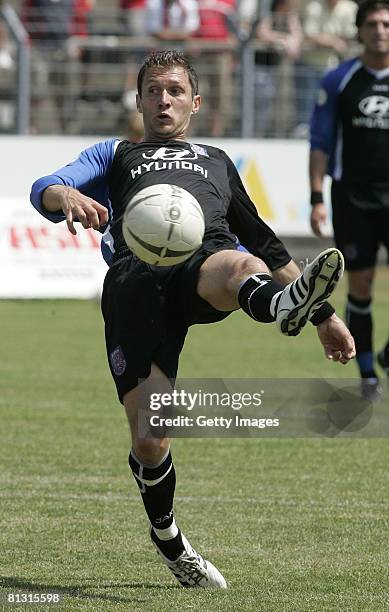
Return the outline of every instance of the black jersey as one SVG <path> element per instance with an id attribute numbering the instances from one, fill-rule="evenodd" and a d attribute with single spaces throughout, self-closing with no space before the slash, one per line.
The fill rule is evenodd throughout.
<path id="1" fill-rule="evenodd" d="M 264 260 L 272 270 L 285 264 L 289 257 L 282 244 L 276 237 L 274 233 L 259 217 L 255 207 L 246 192 L 235 166 L 225 152 L 212 146 L 193 144 L 189 142 L 175 140 L 166 142 L 144 142 L 136 144 L 124 140 L 118 145 L 111 166 L 108 183 L 112 212 L 112 221 L 110 230 L 116 253 L 127 249 L 121 230 L 122 218 L 127 204 L 135 194 L 144 188 L 154 184 L 164 183 L 176 185 L 189 191 L 199 202 L 204 214 L 205 222 L 205 233 L 204 240 L 219 238 L 223 240 L 229 239 L 233 243 L 240 242 L 246 249 Z"/>
<path id="2" fill-rule="evenodd" d="M 389 69 L 382 71 L 373 71 L 363 65 L 361 60 L 357 58 L 343 63 L 324 77 L 311 122 L 311 149 L 319 149 L 324 151 L 330 156 L 329 171 L 333 179 L 341 181 L 347 186 L 350 199 L 361 208 L 389 207 Z"/>
<path id="3" fill-rule="evenodd" d="M 127 249 L 122 233 L 122 219 L 126 206 L 133 196 L 143 188 L 160 183 L 174 184 L 187 190 L 199 201 L 205 217 L 205 241 L 212 239 L 213 243 L 225 244 L 234 249 L 238 243 L 250 252 L 264 260 L 270 269 L 274 270 L 286 264 L 291 259 L 280 240 L 259 216 L 243 185 L 234 164 L 222 150 L 208 145 L 199 145 L 184 141 L 150 142 L 134 143 L 110 139 L 83 150 L 78 158 L 52 174 L 38 179 L 32 187 L 31 202 L 42 215 L 57 223 L 65 218 L 61 210 L 51 214 L 42 205 L 42 194 L 49 185 L 59 184 L 72 186 L 107 207 L 110 219 L 109 228 L 103 228 L 102 253 L 108 265 Z"/>

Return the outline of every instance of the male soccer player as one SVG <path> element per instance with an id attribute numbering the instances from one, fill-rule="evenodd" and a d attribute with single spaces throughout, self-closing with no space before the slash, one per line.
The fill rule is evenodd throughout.
<path id="1" fill-rule="evenodd" d="M 346 364 L 355 352 L 352 336 L 325 299 L 331 293 L 342 273 L 342 256 L 338 250 L 330 249 L 318 256 L 301 275 L 280 241 L 260 218 L 245 191 L 234 165 L 222 150 L 209 146 L 193 144 L 185 140 L 191 116 L 199 111 L 200 103 L 196 73 L 183 56 L 175 51 L 164 51 L 151 55 L 143 64 L 138 77 L 137 105 L 144 118 L 144 140 L 139 143 L 108 141 L 85 150 L 77 160 L 50 176 L 39 179 L 32 187 L 32 203 L 40 212 L 53 221 L 66 219 L 70 232 L 75 233 L 74 220 L 80 221 L 83 227 L 102 228 L 110 221 L 103 238 L 104 255 L 110 266 L 105 279 L 102 300 L 108 358 L 119 399 L 124 405 L 131 429 L 132 443 L 129 464 L 139 488 L 151 526 L 151 538 L 160 556 L 183 586 L 226 588 L 226 582 L 220 572 L 194 550 L 176 525 L 173 509 L 175 475 L 168 438 L 142 438 L 138 431 L 138 412 L 148 407 L 148 398 L 155 390 L 171 392 L 170 380 L 176 377 L 179 356 L 189 324 L 218 321 L 240 307 L 256 321 L 276 322 L 285 335 L 297 335 L 309 318 L 315 324 L 327 357 Z M 148 265 L 133 256 L 126 246 L 121 230 L 121 220 L 127 203 L 136 192 L 149 185 L 163 182 L 179 185 L 195 195 L 204 211 L 206 229 L 202 247 L 186 262 L 172 267 L 160 268 Z"/>
<path id="2" fill-rule="evenodd" d="M 361 391 L 363 397 L 373 400 L 379 399 L 381 391 L 378 377 L 374 365 L 372 337 L 372 290 L 378 246 L 382 243 L 389 250 L 389 0 L 366 0 L 360 4 L 356 17 L 359 38 L 363 45 L 362 56 L 344 62 L 324 76 L 312 117 L 311 126 L 310 176 L 311 188 L 311 226 L 317 236 L 322 236 L 322 225 L 326 220 L 326 209 L 323 203 L 322 187 L 324 175 L 328 173 L 332 178 L 332 189 L 331 193 L 335 242 L 344 255 L 349 289 L 346 311 L 348 326 L 356 342 L 357 360 L 361 377 Z M 389 341 L 378 356 L 378 361 L 389 376 Z"/>

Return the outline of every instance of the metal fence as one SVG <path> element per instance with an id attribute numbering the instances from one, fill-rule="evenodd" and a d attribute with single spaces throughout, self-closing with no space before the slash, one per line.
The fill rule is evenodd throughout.
<path id="1" fill-rule="evenodd" d="M 101 11 L 94 16 L 93 34 L 86 36 L 71 36 L 61 40 L 41 40 L 32 38 L 32 45 L 16 13 L 9 5 L 2 8 L 0 26 L 8 31 L 8 54 L 12 61 L 2 67 L 0 46 L 0 132 L 48 134 L 52 133 L 109 135 L 131 133 L 130 121 L 135 105 L 136 75 L 144 56 L 153 49 L 172 46 L 182 49 L 192 61 L 198 73 L 203 103 L 201 111 L 193 121 L 192 136 L 283 138 L 288 137 L 305 137 L 320 71 L 313 72 L 311 67 L 289 61 L 280 48 L 266 46 L 254 41 L 242 43 L 207 42 L 198 38 L 179 43 L 157 41 L 153 38 L 127 36 L 119 13 Z M 349 55 L 355 52 L 355 47 L 349 49 Z M 270 53 L 273 61 L 267 61 Z"/>

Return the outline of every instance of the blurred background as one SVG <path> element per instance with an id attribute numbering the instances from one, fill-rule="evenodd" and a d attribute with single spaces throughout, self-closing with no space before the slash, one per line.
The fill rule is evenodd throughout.
<path id="1" fill-rule="evenodd" d="M 185 50 L 199 72 L 204 108 L 192 127 L 194 136 L 262 138 L 305 138 L 318 80 L 324 71 L 357 51 L 354 22 L 357 4 L 352 0 L 209 0 L 64 0 L 0 0 L 0 133 L 108 135 L 129 132 L 135 139 L 142 129 L 135 108 L 136 73 L 145 54 L 154 48 L 171 47 Z"/>
<path id="2" fill-rule="evenodd" d="M 27 202 L 31 185 L 37 177 L 51 173 L 78 155 L 81 150 L 97 141 L 110 137 L 126 137 L 134 141 L 142 139 L 143 125 L 135 106 L 137 72 L 145 56 L 154 49 L 177 47 L 186 53 L 198 72 L 203 103 L 201 111 L 192 121 L 190 138 L 222 147 L 234 161 L 250 196 L 258 207 L 260 215 L 283 239 L 297 262 L 313 256 L 331 242 L 331 226 L 329 222 L 327 239 L 320 242 L 312 236 L 309 224 L 308 146 L 309 122 L 320 78 L 325 71 L 358 51 L 354 22 L 357 4 L 352 0 L 104 0 L 0 0 L 0 152 L 2 217 L 0 221 L 0 297 L 60 297 L 89 298 L 99 293 L 106 269 L 100 258 L 98 234 L 79 232 L 77 238 L 70 238 L 63 223 L 55 226 L 38 215 Z"/>

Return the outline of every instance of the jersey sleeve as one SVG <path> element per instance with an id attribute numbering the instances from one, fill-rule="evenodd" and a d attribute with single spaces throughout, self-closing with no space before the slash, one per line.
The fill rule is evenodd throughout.
<path id="1" fill-rule="evenodd" d="M 231 192 L 231 200 L 227 212 L 227 219 L 230 229 L 237 237 L 241 245 L 245 247 L 249 252 L 263 260 L 272 271 L 273 271 L 289 263 L 291 257 L 283 244 L 277 237 L 274 232 L 259 216 L 256 208 L 247 193 L 240 177 L 232 161 L 224 153 L 226 160 Z"/>
<path id="2" fill-rule="evenodd" d="M 59 184 L 76 188 L 85 195 L 92 198 L 102 204 L 110 211 L 110 206 L 108 188 L 108 176 L 119 140 L 115 139 L 112 139 L 96 144 L 82 151 L 76 160 L 57 170 L 53 174 L 39 178 L 32 186 L 30 197 L 31 202 L 38 212 L 48 219 L 54 222 L 59 222 L 65 219 L 64 214 L 60 211 L 53 213 L 45 210 L 42 203 L 42 196 L 45 189 L 50 186 Z"/>
<path id="3" fill-rule="evenodd" d="M 327 73 L 323 78 L 321 82 L 313 112 L 310 127 L 311 133 L 310 146 L 311 150 L 319 149 L 331 157 L 335 149 L 337 126 L 337 80 L 333 73 Z"/>

